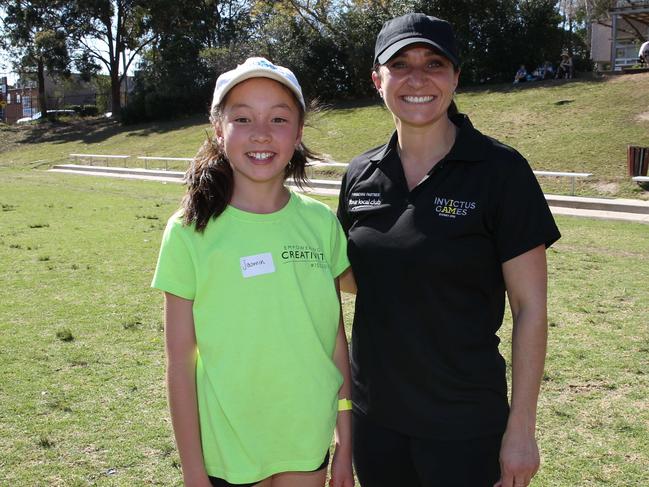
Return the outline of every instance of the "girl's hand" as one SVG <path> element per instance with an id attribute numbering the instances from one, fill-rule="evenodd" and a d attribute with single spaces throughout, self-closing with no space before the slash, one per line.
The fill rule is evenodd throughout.
<path id="1" fill-rule="evenodd" d="M 355 484 L 352 465 L 351 454 L 349 451 L 345 452 L 340 448 L 336 448 L 334 452 L 331 469 L 331 477 L 329 483 L 329 487 L 354 487 Z"/>
<path id="2" fill-rule="evenodd" d="M 184 475 L 183 482 L 184 487 L 213 487 L 206 473 L 202 472 L 203 473 L 192 475 Z"/>

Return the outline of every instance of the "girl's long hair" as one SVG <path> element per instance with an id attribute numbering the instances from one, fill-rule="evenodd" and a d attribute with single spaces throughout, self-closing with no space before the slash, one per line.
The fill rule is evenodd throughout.
<path id="1" fill-rule="evenodd" d="M 216 218 L 221 215 L 231 201 L 234 187 L 233 170 L 222 148 L 218 143 L 215 136 L 208 136 L 191 163 L 185 174 L 185 182 L 187 186 L 187 190 L 182 200 L 183 220 L 185 225 L 195 224 L 195 231 L 203 232 L 210 220 Z M 285 178 L 292 177 L 299 189 L 303 189 L 308 183 L 306 172 L 306 165 L 309 160 L 324 160 L 321 155 L 308 149 L 301 141 L 285 169 Z M 223 118 L 223 108 L 227 100 L 227 95 L 220 105 L 216 106 L 212 111 L 210 119 L 213 125 L 221 122 Z M 300 123 L 304 125 L 305 113 L 300 103 L 295 99 L 296 104 L 300 111 Z"/>

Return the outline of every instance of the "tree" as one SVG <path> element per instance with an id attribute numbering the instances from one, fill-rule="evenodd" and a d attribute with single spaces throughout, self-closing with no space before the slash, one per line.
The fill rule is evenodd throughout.
<path id="1" fill-rule="evenodd" d="M 155 35 L 155 39 L 143 52 L 136 76 L 135 91 L 132 96 L 130 106 L 124 113 L 126 123 L 165 118 L 207 110 L 216 74 L 233 67 L 252 52 L 250 38 L 252 30 L 251 2 L 243 0 L 202 0 L 180 9 L 174 0 L 150 0 L 148 23 L 150 34 Z"/>
<path id="2" fill-rule="evenodd" d="M 121 87 L 130 66 L 142 51 L 156 39 L 156 34 L 151 32 L 149 23 L 151 2 L 146 0 L 74 0 L 67 3 L 71 4 L 73 24 L 70 29 L 71 34 L 79 44 L 82 58 L 89 62 L 102 64 L 106 69 L 110 79 L 112 112 L 114 117 L 119 117 L 121 112 Z"/>
<path id="3" fill-rule="evenodd" d="M 52 75 L 56 74 L 69 75 L 70 60 L 69 49 L 69 40 L 65 32 L 65 20 L 68 14 L 66 6 L 66 2 L 53 0 L 0 0 L 0 5 L 6 12 L 3 22 L 3 42 L 13 53 L 18 60 L 14 62 L 14 68 L 22 75 L 34 75 L 37 79 L 39 106 L 44 117 L 47 113 L 47 100 L 45 90 L 45 71 Z"/>

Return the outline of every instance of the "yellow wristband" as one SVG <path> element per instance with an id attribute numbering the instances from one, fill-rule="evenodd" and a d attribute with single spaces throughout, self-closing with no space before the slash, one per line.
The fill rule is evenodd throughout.
<path id="1" fill-rule="evenodd" d="M 340 399 L 338 402 L 338 411 L 347 411 L 352 409 L 352 401 L 348 399 Z"/>

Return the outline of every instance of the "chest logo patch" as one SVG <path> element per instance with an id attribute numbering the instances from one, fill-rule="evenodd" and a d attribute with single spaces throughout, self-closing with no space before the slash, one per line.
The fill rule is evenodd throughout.
<path id="1" fill-rule="evenodd" d="M 300 265 L 306 265 L 313 268 L 326 268 L 327 264 L 324 253 L 321 249 L 305 245 L 284 245 L 281 255 L 282 261 L 285 263 L 292 263 Z"/>
<path id="2" fill-rule="evenodd" d="M 439 216 L 449 218 L 454 218 L 466 216 L 477 207 L 476 202 L 472 201 L 464 201 L 439 197 L 434 197 L 434 210 Z"/>
<path id="3" fill-rule="evenodd" d="M 240 267 L 244 278 L 247 278 L 265 274 L 269 274 L 275 272 L 275 267 L 271 253 L 264 253 L 240 258 Z"/>
<path id="4" fill-rule="evenodd" d="M 371 208 L 382 204 L 382 194 L 378 192 L 352 192 L 349 197 L 348 204 L 349 209 L 367 208 Z"/>

